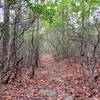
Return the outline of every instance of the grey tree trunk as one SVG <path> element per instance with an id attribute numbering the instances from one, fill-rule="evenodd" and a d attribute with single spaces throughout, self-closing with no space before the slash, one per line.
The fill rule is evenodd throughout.
<path id="1" fill-rule="evenodd" d="M 8 5 L 5 1 L 4 10 L 4 19 L 3 32 L 3 40 L 2 53 L 2 60 L 4 63 L 7 59 L 7 57 L 8 51 L 7 53 L 7 48 L 9 41 L 9 36 L 10 38 L 9 31 L 9 11 L 10 13 L 9 9 L 10 11 L 9 7 L 9 3 Z"/>

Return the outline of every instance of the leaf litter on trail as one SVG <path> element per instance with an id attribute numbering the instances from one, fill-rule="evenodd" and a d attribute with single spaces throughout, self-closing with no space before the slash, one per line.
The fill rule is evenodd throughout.
<path id="1" fill-rule="evenodd" d="M 15 82 L 7 85 L 2 85 L 1 89 L 3 90 L 1 92 L 2 96 L 2 100 L 75 100 L 100 100 L 100 84 L 99 86 L 100 81 L 98 79 L 96 87 L 91 84 L 87 81 L 82 73 L 82 70 L 80 66 L 81 65 L 75 64 L 73 62 L 72 66 L 68 65 L 67 61 L 55 62 L 54 58 L 51 55 L 45 54 L 41 56 L 41 60 L 39 64 L 39 67 L 36 69 L 34 78 L 32 79 L 29 78 L 28 75 L 30 72 L 31 68 L 30 66 L 24 67 L 23 67 L 22 71 L 22 75 L 16 80 L 19 80 Z"/>

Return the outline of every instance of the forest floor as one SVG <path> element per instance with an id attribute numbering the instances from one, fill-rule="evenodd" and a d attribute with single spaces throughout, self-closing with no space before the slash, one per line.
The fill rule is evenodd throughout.
<path id="1" fill-rule="evenodd" d="M 82 71 L 81 67 L 77 64 L 72 64 L 72 66 L 68 64 L 66 60 L 60 62 L 56 62 L 52 56 L 47 54 L 43 54 L 41 57 L 40 63 L 38 68 L 36 69 L 35 70 L 35 75 L 33 79 L 28 78 L 30 77 L 31 67 L 23 67 L 22 69 L 22 73 L 19 77 L 16 82 L 10 84 L 4 85 L 2 85 L 1 89 L 2 100 L 100 100 L 100 80 L 97 80 L 96 84 L 94 85 L 92 85 L 87 81 L 82 73 Z"/>

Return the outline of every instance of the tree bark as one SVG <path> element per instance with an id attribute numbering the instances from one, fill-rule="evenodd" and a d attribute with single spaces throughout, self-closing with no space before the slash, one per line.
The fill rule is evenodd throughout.
<path id="1" fill-rule="evenodd" d="M 2 48 L 3 46 L 2 51 L 2 60 L 3 62 L 7 60 L 7 56 L 8 52 L 7 53 L 7 48 L 9 41 L 10 34 L 9 33 L 9 11 L 10 13 L 9 8 L 9 3 L 8 5 L 6 1 L 5 3 L 4 8 L 4 18 L 3 31 L 3 44 Z"/>

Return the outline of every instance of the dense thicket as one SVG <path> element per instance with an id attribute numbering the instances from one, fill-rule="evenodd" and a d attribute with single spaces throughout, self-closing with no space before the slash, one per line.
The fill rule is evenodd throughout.
<path id="1" fill-rule="evenodd" d="M 39 54 L 46 52 L 48 53 L 52 53 L 57 61 L 59 61 L 66 58 L 69 59 L 70 63 L 78 63 L 82 66 L 84 74 L 91 79 L 91 82 L 95 82 L 95 78 L 98 73 L 96 69 L 96 65 L 100 62 L 100 31 L 99 27 L 100 23 L 100 18 L 99 13 L 100 9 L 99 4 L 99 0 L 57 0 L 53 1 L 49 0 L 31 0 L 4 0 L 2 5 L 1 0 L 0 1 L 0 6 L 4 13 L 3 17 L 3 21 L 0 22 L 0 66 L 1 82 L 3 83 L 7 83 L 12 81 L 16 79 L 20 72 L 21 68 L 27 65 L 28 66 L 32 66 L 32 73 L 31 77 L 33 77 L 34 73 L 34 68 L 38 67 L 39 59 Z"/>

